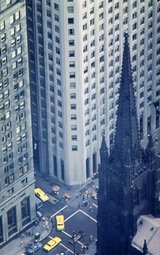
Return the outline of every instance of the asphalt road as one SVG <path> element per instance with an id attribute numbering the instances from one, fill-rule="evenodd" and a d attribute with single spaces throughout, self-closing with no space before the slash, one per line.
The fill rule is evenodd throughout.
<path id="1" fill-rule="evenodd" d="M 71 196 L 71 200 L 67 201 L 61 195 L 57 196 L 50 193 L 50 202 L 45 202 L 43 207 L 40 210 L 44 216 L 52 220 L 53 226 L 52 232 L 51 232 L 49 237 L 42 241 L 43 245 L 47 243 L 51 238 L 57 236 L 61 238 L 62 242 L 56 247 L 52 251 L 48 252 L 49 255 L 55 255 L 63 251 L 67 252 L 66 255 L 77 254 L 79 251 L 79 255 L 84 254 L 94 255 L 96 251 L 90 251 L 90 246 L 94 246 L 92 245 L 95 244 L 97 236 L 97 201 L 91 197 L 92 191 L 96 189 L 94 184 L 89 187 L 83 188 L 83 192 L 77 197 L 75 194 Z M 57 231 L 55 225 L 55 214 L 64 214 L 65 220 L 65 231 Z M 73 236 L 73 233 L 77 233 L 79 231 L 83 231 L 85 235 L 79 241 L 75 243 L 75 245 L 69 243 L 69 239 Z M 87 188 L 89 196 L 87 200 L 88 204 L 87 206 L 83 205 L 83 194 Z M 35 255 L 46 255 L 47 252 L 42 249 L 36 252 Z M 88 247 L 88 253 L 84 253 L 81 246 Z M 42 187 L 45 192 L 46 190 Z"/>

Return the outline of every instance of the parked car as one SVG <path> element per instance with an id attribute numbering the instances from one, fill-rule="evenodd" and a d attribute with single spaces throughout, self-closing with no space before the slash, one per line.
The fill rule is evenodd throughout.
<path id="1" fill-rule="evenodd" d="M 34 243 L 33 243 L 29 245 L 26 249 L 26 253 L 29 255 L 31 255 L 35 253 L 35 252 L 41 248 L 42 248 L 42 243 L 38 242 Z"/>

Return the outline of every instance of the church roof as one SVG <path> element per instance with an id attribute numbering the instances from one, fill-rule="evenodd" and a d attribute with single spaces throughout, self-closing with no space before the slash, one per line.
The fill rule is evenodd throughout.
<path id="1" fill-rule="evenodd" d="M 149 215 L 143 215 L 145 216 L 140 216 L 140 217 L 137 222 L 137 232 L 132 241 L 132 246 L 136 248 L 138 250 L 142 252 L 143 252 L 144 239 L 145 240 L 146 240 L 147 247 L 148 249 L 148 254 L 151 255 L 160 255 L 160 218 L 155 218 Z"/>
<path id="2" fill-rule="evenodd" d="M 126 161 L 124 160 L 128 158 L 128 152 L 130 152 L 132 160 L 138 157 L 140 157 L 140 146 L 138 126 L 136 106 L 134 92 L 132 77 L 132 74 L 130 58 L 130 52 L 128 40 L 128 35 L 126 34 L 125 36 L 124 49 L 122 65 L 121 82 L 120 81 L 119 97 L 117 115 L 116 131 L 115 136 L 115 140 L 113 150 L 116 154 L 120 158 L 125 162 Z"/>

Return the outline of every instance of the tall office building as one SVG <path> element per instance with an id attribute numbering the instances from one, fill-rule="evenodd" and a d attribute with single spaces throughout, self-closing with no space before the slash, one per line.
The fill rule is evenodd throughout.
<path id="1" fill-rule="evenodd" d="M 34 192 L 34 181 L 33 160 L 32 137 L 31 110 L 30 95 L 30 83 L 28 51 L 27 32 L 26 6 L 24 1 L 6 1 L 2 0 L 0 3 L 0 246 L 26 227 L 31 224 L 35 217 Z"/>
<path id="2" fill-rule="evenodd" d="M 99 160 L 99 151 L 102 134 L 105 134 L 108 148 L 112 145 L 114 137 L 120 72 L 120 68 L 122 60 L 123 42 L 123 34 L 128 30 L 133 68 L 133 75 L 142 142 L 146 146 L 147 136 L 151 129 L 155 139 L 159 130 L 160 121 L 159 117 L 160 77 L 159 69 L 160 63 L 159 57 L 160 53 L 160 4 L 158 0 L 153 1 L 135 0 L 128 1 L 124 0 L 51 0 L 23 0 L 19 2 L 26 5 L 28 49 L 29 72 L 31 93 L 32 125 L 34 152 L 34 162 L 35 170 L 47 176 L 51 176 L 69 185 L 82 184 L 97 171 Z M 7 1 L 11 3 L 15 1 Z"/>
<path id="3" fill-rule="evenodd" d="M 44 55 L 45 60 L 40 71 L 44 77 L 45 89 L 39 90 L 39 95 L 46 97 L 46 113 L 41 114 L 44 119 L 44 125 L 42 122 L 42 130 L 46 125 L 46 141 L 41 131 L 40 137 L 36 137 L 36 151 L 40 153 L 38 158 L 42 161 L 38 169 L 69 184 L 80 184 L 86 181 L 97 169 L 99 161 L 99 152 L 102 134 L 105 134 L 108 148 L 112 145 L 114 137 L 120 73 L 120 68 L 122 60 L 123 44 L 123 34 L 127 31 L 129 35 L 129 43 L 131 47 L 131 58 L 133 65 L 133 77 L 135 93 L 137 101 L 137 108 L 140 127 L 140 132 L 142 143 L 145 147 L 148 133 L 152 132 L 155 139 L 160 126 L 159 110 L 160 86 L 160 2 L 156 0 L 152 1 L 140 0 L 83 0 L 79 1 L 75 0 L 60 0 L 44 1 L 36 0 L 34 4 L 37 26 L 36 30 L 38 47 L 36 53 Z M 37 62 L 41 65 L 42 57 L 37 56 Z M 42 73 L 45 69 L 45 75 Z"/>

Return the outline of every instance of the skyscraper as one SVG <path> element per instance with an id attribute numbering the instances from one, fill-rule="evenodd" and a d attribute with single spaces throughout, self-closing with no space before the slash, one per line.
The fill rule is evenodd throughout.
<path id="1" fill-rule="evenodd" d="M 107 145 L 109 150 L 113 143 L 116 117 L 119 83 L 120 66 L 122 61 L 123 39 L 123 32 L 128 31 L 131 48 L 131 54 L 133 66 L 133 74 L 134 86 L 137 102 L 138 118 L 142 143 L 146 145 L 148 133 L 152 132 L 155 138 L 159 130 L 160 121 L 159 116 L 159 67 L 160 63 L 159 59 L 160 49 L 159 39 L 160 31 L 160 19 L 159 14 L 160 6 L 157 0 L 153 1 L 135 0 L 128 1 L 124 0 L 85 0 L 81 1 L 71 0 L 34 0 L 23 0 L 26 7 L 29 71 L 31 94 L 32 127 L 34 150 L 34 160 L 35 170 L 47 176 L 49 175 L 67 184 L 71 185 L 84 183 L 96 171 L 100 160 L 99 151 L 102 134 L 105 134 Z M 5 1 L 0 4 L 2 10 Z M 15 1 L 7 1 L 8 5 Z"/>
<path id="2" fill-rule="evenodd" d="M 39 163 L 37 170 L 50 175 L 70 185 L 84 183 L 96 171 L 99 161 L 99 151 L 102 134 L 105 134 L 108 149 L 113 144 L 120 77 L 120 68 L 122 60 L 123 42 L 123 34 L 127 31 L 129 35 L 129 40 L 133 70 L 133 81 L 140 128 L 140 137 L 143 144 L 147 145 L 147 137 L 151 130 L 155 140 L 159 127 L 160 122 L 158 113 L 160 90 L 159 84 L 160 48 L 160 4 L 158 0 L 153 1 L 135 0 L 128 1 L 124 0 L 85 0 L 81 1 L 71 0 L 62 0 L 44 1 L 33 1 L 33 24 L 29 19 L 29 24 L 34 32 L 35 37 L 34 41 L 37 67 L 35 71 L 36 77 L 37 102 L 39 113 L 37 120 L 38 125 L 33 123 L 33 134 L 35 142 L 35 150 Z M 36 108 L 36 103 L 32 106 Z"/>
<path id="3" fill-rule="evenodd" d="M 29 70 L 27 32 L 26 6 L 24 1 L 2 1 L 0 3 L 0 245 L 2 245 L 20 231 L 32 223 L 35 216 L 34 191 L 34 177 L 33 160 L 32 137 L 31 109 L 30 96 L 30 79 Z"/>
<path id="4" fill-rule="evenodd" d="M 109 156 L 108 153 L 104 137 L 102 143 L 100 155 L 101 155 L 101 163 L 99 173 L 98 213 L 98 240 L 97 247 L 98 255 L 105 255 L 109 254 L 116 255 L 128 255 L 131 239 L 135 233 L 137 220 L 141 215 L 145 214 L 160 215 L 159 199 L 160 193 L 159 177 L 160 169 L 160 162 L 159 157 L 156 156 L 154 149 L 154 144 L 151 136 L 150 135 L 146 150 L 142 149 L 140 145 L 138 124 L 133 86 L 128 39 L 128 35 L 126 33 L 125 39 L 120 87 L 120 94 L 118 102 L 116 129 L 114 144 Z"/>

